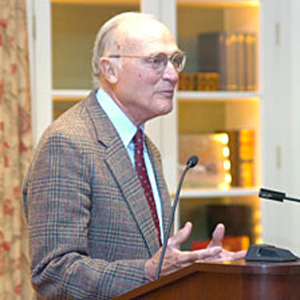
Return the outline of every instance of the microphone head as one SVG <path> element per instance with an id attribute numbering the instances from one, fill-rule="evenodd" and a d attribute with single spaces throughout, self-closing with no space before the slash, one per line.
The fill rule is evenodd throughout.
<path id="1" fill-rule="evenodd" d="M 285 193 L 277 191 L 267 189 L 263 188 L 262 187 L 259 191 L 259 197 L 262 198 L 274 200 L 278 201 L 283 202 L 283 201 L 285 197 Z"/>
<path id="2" fill-rule="evenodd" d="M 195 156 L 192 156 L 188 159 L 187 164 L 188 167 L 191 168 L 195 167 L 198 163 L 198 156 L 194 155 Z"/>

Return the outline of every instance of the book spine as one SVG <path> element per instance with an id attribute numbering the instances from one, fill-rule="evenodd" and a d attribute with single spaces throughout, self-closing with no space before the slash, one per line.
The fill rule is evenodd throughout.
<path id="1" fill-rule="evenodd" d="M 226 69 L 227 83 L 226 90 L 232 91 L 236 91 L 237 89 L 237 69 L 236 65 L 237 47 L 237 35 L 234 33 L 229 33 L 227 34 L 226 45 L 226 54 L 227 52 L 226 61 L 227 66 Z"/>
<path id="2" fill-rule="evenodd" d="M 246 58 L 246 90 L 250 91 L 254 91 L 257 89 L 257 85 L 256 64 L 256 38 L 255 34 L 249 34 L 251 33 L 247 34 L 245 40 L 246 48 L 245 54 Z"/>
<path id="3" fill-rule="evenodd" d="M 245 34 L 240 32 L 237 36 L 237 44 L 236 63 L 237 85 L 237 90 L 241 91 L 245 91 L 246 89 L 246 55 L 245 50 L 246 52 L 245 41 Z"/>
<path id="4" fill-rule="evenodd" d="M 255 184 L 255 135 L 254 130 L 248 129 L 242 129 L 238 130 L 227 131 L 229 138 L 228 146 L 230 150 L 230 154 L 229 158 L 231 163 L 231 175 L 232 179 L 231 186 L 248 187 L 253 187 Z"/>

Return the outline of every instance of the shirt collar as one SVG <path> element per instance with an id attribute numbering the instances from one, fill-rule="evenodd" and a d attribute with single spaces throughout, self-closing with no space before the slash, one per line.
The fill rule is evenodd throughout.
<path id="1" fill-rule="evenodd" d="M 100 105 L 114 126 L 120 137 L 125 147 L 128 148 L 137 130 L 137 128 L 127 116 L 115 102 L 103 89 L 99 88 L 96 94 L 97 99 Z M 144 132 L 144 124 L 141 127 Z"/>

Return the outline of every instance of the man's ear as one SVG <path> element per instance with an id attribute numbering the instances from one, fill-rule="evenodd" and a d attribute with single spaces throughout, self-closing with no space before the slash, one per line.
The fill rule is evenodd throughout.
<path id="1" fill-rule="evenodd" d="M 118 81 L 118 74 L 116 68 L 116 66 L 112 63 L 110 59 L 105 58 L 101 57 L 99 61 L 99 67 L 101 71 L 101 73 L 109 83 L 114 84 Z"/>

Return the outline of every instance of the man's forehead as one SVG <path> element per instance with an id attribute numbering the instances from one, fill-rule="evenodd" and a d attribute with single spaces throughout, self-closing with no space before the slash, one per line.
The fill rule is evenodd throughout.
<path id="1" fill-rule="evenodd" d="M 170 31 L 169 30 L 164 24 L 157 20 L 153 18 L 133 18 L 131 19 L 126 19 L 121 22 L 118 27 L 118 31 L 121 35 L 134 39 L 141 39 L 141 40 L 163 34 L 166 35 L 171 35 Z"/>
<path id="2" fill-rule="evenodd" d="M 123 48 L 129 51 L 138 49 L 140 52 L 144 52 L 145 49 L 148 55 L 150 51 L 152 53 L 163 52 L 173 52 L 179 49 L 178 48 L 172 35 L 169 29 L 163 24 L 154 19 L 155 20 L 150 20 L 142 20 L 136 23 L 130 23 L 125 26 L 120 26 L 120 30 L 118 35 L 120 44 L 120 48 Z"/>
<path id="3" fill-rule="evenodd" d="M 140 29 L 144 30 L 145 29 L 151 30 L 151 27 L 149 29 L 148 26 L 160 27 L 166 27 L 163 23 L 158 20 L 154 18 L 146 17 L 148 18 L 139 17 L 137 18 L 125 18 L 119 23 L 120 28 L 126 28 L 135 29 L 135 31 L 138 31 Z"/>

